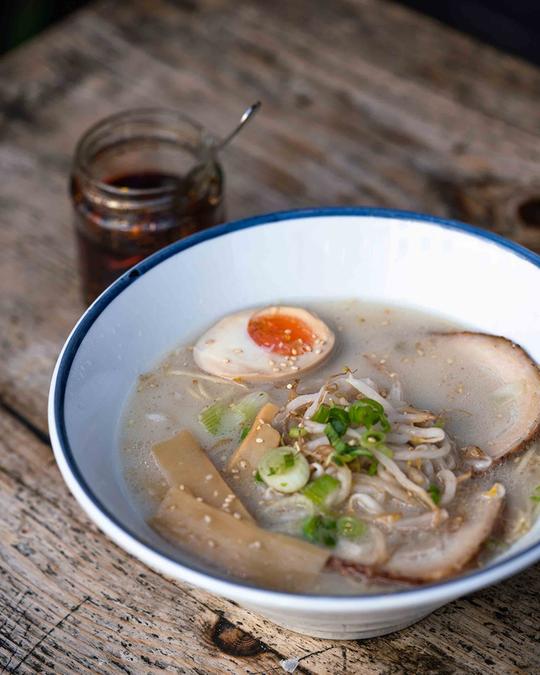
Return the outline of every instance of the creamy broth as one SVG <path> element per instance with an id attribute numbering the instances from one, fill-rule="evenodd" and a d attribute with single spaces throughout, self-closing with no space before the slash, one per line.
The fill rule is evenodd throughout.
<path id="1" fill-rule="evenodd" d="M 300 376 L 296 393 L 300 395 L 318 390 L 334 374 L 350 369 L 356 378 L 371 378 L 384 394 L 397 380 L 403 385 L 403 399 L 417 408 L 434 412 L 458 448 L 472 445 L 486 447 L 517 415 L 511 391 L 505 389 L 506 383 L 468 357 L 451 349 L 434 348 L 427 339 L 431 333 L 459 331 L 464 329 L 443 318 L 409 309 L 364 303 L 354 300 L 326 303 L 309 303 L 305 308 L 314 312 L 336 333 L 336 346 L 330 358 L 321 366 Z M 218 400 L 234 402 L 252 391 L 265 391 L 277 406 L 284 406 L 290 398 L 294 378 L 274 384 L 261 382 L 247 384 L 207 378 L 193 361 L 192 344 L 179 346 L 165 357 L 152 371 L 141 375 L 126 405 L 121 434 L 121 463 L 127 491 L 146 520 L 154 515 L 167 490 L 167 485 L 152 454 L 154 444 L 168 439 L 183 428 L 191 431 L 218 469 L 224 472 L 229 483 L 258 522 L 266 528 L 294 534 L 289 524 L 274 523 L 268 513 L 268 489 L 253 480 L 247 482 L 225 472 L 225 465 L 239 443 L 239 428 L 221 438 L 208 433 L 198 420 L 201 411 Z M 501 483 L 506 491 L 504 507 L 496 528 L 472 564 L 476 565 L 497 554 L 528 530 L 537 514 L 539 503 L 530 497 L 540 482 L 540 464 L 537 446 L 533 445 L 465 482 L 458 490 L 461 509 L 473 492 Z M 350 594 L 390 591 L 403 586 L 403 582 L 349 573 L 334 568 L 319 575 L 308 592 Z M 235 578 L 235 569 L 221 570 Z"/>

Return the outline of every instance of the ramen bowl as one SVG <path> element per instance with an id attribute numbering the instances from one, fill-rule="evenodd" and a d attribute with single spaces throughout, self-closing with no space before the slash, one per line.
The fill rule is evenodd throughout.
<path id="1" fill-rule="evenodd" d="M 540 521 L 507 551 L 482 568 L 440 582 L 382 594 L 350 596 L 320 596 L 271 591 L 237 581 L 209 570 L 186 552 L 171 549 L 145 521 L 130 498 L 123 481 L 119 463 L 119 428 L 123 406 L 139 374 L 151 369 L 166 352 L 203 331 L 219 317 L 245 307 L 303 299 L 307 302 L 354 297 L 438 313 L 483 332 L 505 335 L 523 346 L 537 362 L 540 358 L 540 306 L 536 300 L 540 281 L 540 257 L 494 234 L 459 223 L 413 213 L 361 208 L 330 208 L 269 214 L 220 226 L 175 243 L 143 261 L 109 287 L 84 314 L 65 343 L 53 376 L 49 401 L 49 426 L 56 459 L 65 481 L 84 511 L 116 544 L 160 573 L 232 600 L 287 628 L 310 635 L 336 639 L 370 638 L 409 626 L 445 603 L 511 576 L 540 559 Z"/>

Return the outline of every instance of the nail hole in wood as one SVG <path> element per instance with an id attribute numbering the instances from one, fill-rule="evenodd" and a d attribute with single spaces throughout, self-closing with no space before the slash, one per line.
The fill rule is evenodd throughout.
<path id="1" fill-rule="evenodd" d="M 540 227 L 540 197 L 535 197 L 527 200 L 518 207 L 518 215 L 522 222 L 527 225 L 536 227 Z"/>

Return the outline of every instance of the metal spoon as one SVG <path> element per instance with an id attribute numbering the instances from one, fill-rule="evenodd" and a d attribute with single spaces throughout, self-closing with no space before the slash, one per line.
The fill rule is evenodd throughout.
<path id="1" fill-rule="evenodd" d="M 225 148 L 255 114 L 261 106 L 261 102 L 257 101 L 245 110 L 238 124 L 229 135 L 219 142 L 215 142 L 212 138 L 208 136 L 202 139 L 202 150 L 199 158 L 200 162 L 188 173 L 183 184 L 188 188 L 184 191 L 190 194 L 193 192 L 204 193 L 208 188 L 210 182 L 215 175 L 215 165 L 214 161 L 218 153 Z"/>
<path id="2" fill-rule="evenodd" d="M 245 110 L 243 114 L 237 127 L 227 136 L 223 140 L 213 147 L 213 151 L 216 153 L 220 152 L 241 130 L 253 116 L 254 116 L 261 106 L 261 102 L 257 101 Z"/>

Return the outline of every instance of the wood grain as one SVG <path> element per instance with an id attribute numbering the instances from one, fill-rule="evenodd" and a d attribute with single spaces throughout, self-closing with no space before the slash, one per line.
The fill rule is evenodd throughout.
<path id="1" fill-rule="evenodd" d="M 316 640 L 284 631 L 229 602 L 165 579 L 124 554 L 90 524 L 65 489 L 47 444 L 46 397 L 55 357 L 82 309 L 77 284 L 67 183 L 72 150 L 80 134 L 99 117 L 129 107 L 158 104 L 182 109 L 218 134 L 225 134 L 248 102 L 262 98 L 264 107 L 257 120 L 238 137 L 225 156 L 229 216 L 234 218 L 276 209 L 325 204 L 367 204 L 409 209 L 465 219 L 510 235 L 540 250 L 540 233 L 533 206 L 540 198 L 540 71 L 392 3 L 381 0 L 318 1 L 138 0 L 121 4 L 110 0 L 92 5 L 0 60 L 0 505 L 0 664 L 7 672 L 115 672 L 256 673 L 283 672 L 278 661 L 293 656 L 301 658 L 297 673 L 530 673 L 540 671 L 540 628 L 535 604 L 540 588 L 540 568 L 533 568 L 500 585 L 446 606 L 418 625 L 393 636 L 359 643 Z"/>

